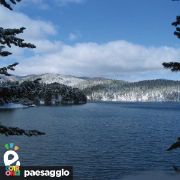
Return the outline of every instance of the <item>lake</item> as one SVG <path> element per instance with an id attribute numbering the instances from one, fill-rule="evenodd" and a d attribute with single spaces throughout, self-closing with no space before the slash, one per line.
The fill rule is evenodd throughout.
<path id="1" fill-rule="evenodd" d="M 4 154 L 4 144 L 12 142 L 20 146 L 21 149 L 19 153 L 21 162 L 21 165 L 34 166 L 39 165 L 46 166 L 57 166 L 66 165 L 73 166 L 74 170 L 75 179 L 90 180 L 116 180 L 120 179 L 124 180 L 135 179 L 139 180 L 144 179 L 160 177 L 166 179 L 179 179 L 179 176 L 173 172 L 172 165 L 180 166 L 180 149 L 170 152 L 165 151 L 171 144 L 175 142 L 177 137 L 180 136 L 180 103 L 112 103 L 89 103 L 84 105 L 74 106 L 35 107 L 24 109 L 19 109 L 8 111 L 0 110 L 0 121 L 3 125 L 12 126 L 16 126 L 25 129 L 37 129 L 48 134 L 40 137 L 9 137 L 1 136 L 0 151 L 0 156 Z M 3 165 L 1 160 L 0 165 Z"/>

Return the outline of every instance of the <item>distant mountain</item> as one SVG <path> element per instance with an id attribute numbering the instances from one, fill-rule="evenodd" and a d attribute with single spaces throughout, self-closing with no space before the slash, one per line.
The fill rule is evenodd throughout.
<path id="1" fill-rule="evenodd" d="M 16 81 L 22 82 L 27 81 L 33 81 L 38 78 L 42 78 L 41 82 L 45 84 L 57 83 L 81 89 L 87 96 L 88 100 L 93 101 L 128 101 L 132 102 L 139 101 L 178 101 L 180 96 L 180 81 L 164 80 L 161 79 L 157 80 L 151 80 L 135 82 L 129 82 L 125 81 L 108 79 L 99 77 L 92 78 L 86 77 L 77 77 L 68 75 L 64 75 L 47 73 L 48 74 L 36 75 L 32 75 L 21 77 L 14 76 L 10 77 L 5 77 L 1 76 L 0 82 L 4 82 L 9 81 L 13 82 Z"/>
<path id="2" fill-rule="evenodd" d="M 76 84 L 83 83 L 84 81 L 84 80 L 73 76 L 67 75 L 62 75 L 58 74 L 46 73 L 48 74 L 36 75 L 32 75 L 24 77 L 21 78 L 20 82 L 23 81 L 32 81 L 38 78 L 41 78 L 42 79 L 41 82 L 47 84 L 56 83 L 54 82 L 61 84 L 63 84 L 69 86 L 75 86 Z"/>
<path id="3" fill-rule="evenodd" d="M 61 84 L 63 84 L 69 86 L 75 86 L 75 85 L 80 83 L 84 81 L 83 79 L 74 77 L 74 76 L 67 75 L 63 75 L 50 73 L 45 73 L 47 74 L 35 75 L 31 75 L 19 77 L 20 76 L 0 76 L 0 82 L 6 82 L 8 81 L 13 82 L 17 81 L 21 82 L 28 81 L 33 81 L 38 78 L 40 78 L 42 79 L 41 82 L 47 84 L 56 83 L 54 82 Z"/>
<path id="4" fill-rule="evenodd" d="M 77 87 L 81 89 L 83 89 L 87 87 L 96 85 L 101 84 L 107 84 L 111 83 L 112 80 L 100 77 L 91 78 L 87 77 L 77 77 L 69 75 L 63 75 L 52 73 L 47 73 L 45 74 L 38 75 L 34 75 L 22 76 L 23 77 L 17 76 L 0 76 L 0 82 L 6 82 L 8 81 L 13 82 L 18 81 L 21 83 L 25 81 L 33 81 L 39 78 L 41 78 L 41 81 L 39 82 L 47 84 L 56 83 L 54 82 L 61 84 L 73 87 Z M 118 82 L 122 82 L 124 81 L 120 81 Z"/>

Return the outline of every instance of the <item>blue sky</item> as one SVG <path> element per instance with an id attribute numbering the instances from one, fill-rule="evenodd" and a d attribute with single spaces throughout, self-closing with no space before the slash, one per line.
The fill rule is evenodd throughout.
<path id="1" fill-rule="evenodd" d="M 1 14 L 0 23 L 6 27 L 23 25 L 28 28 L 24 36 L 28 41 L 33 42 L 37 45 L 37 49 L 32 51 L 13 49 L 14 55 L 7 60 L 2 61 L 2 65 L 18 60 L 20 64 L 16 72 L 19 75 L 38 73 L 53 72 L 63 74 L 70 74 L 80 76 L 102 76 L 111 78 L 131 80 L 154 79 L 158 78 L 179 79 L 180 74 L 176 73 L 172 73 L 162 68 L 161 64 L 163 61 L 180 60 L 180 50 L 179 45 L 180 41 L 172 34 L 175 28 L 171 26 L 171 22 L 175 20 L 176 15 L 178 15 L 180 8 L 180 3 L 169 0 L 77 0 L 23 0 L 20 4 L 15 7 L 13 13 L 1 8 Z M 13 17 L 17 17 L 18 21 L 12 22 Z"/>
<path id="2" fill-rule="evenodd" d="M 171 2 L 171 0 L 83 0 L 78 3 L 69 3 L 63 6 L 59 6 L 52 2 L 48 5 L 52 7 L 42 8 L 37 8 L 34 6 L 28 6 L 23 9 L 19 9 L 26 14 L 34 18 L 38 18 L 44 20 L 48 20 L 52 22 L 56 25 L 59 32 L 58 36 L 55 37 L 60 40 L 67 41 L 67 34 L 73 32 L 80 36 L 78 41 L 83 42 L 93 41 L 101 43 L 115 40 L 120 39 L 126 40 L 131 42 L 140 44 L 145 45 L 155 46 L 164 45 L 169 45 L 174 46 L 179 43 L 177 39 L 172 35 L 174 28 L 170 25 L 172 21 L 174 21 L 176 16 L 179 12 L 180 8 L 180 4 L 177 2 Z M 48 4 L 49 0 L 42 1 Z"/>

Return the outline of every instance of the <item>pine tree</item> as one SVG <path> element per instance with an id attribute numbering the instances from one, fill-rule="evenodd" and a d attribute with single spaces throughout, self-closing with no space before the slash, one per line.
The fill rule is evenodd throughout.
<path id="1" fill-rule="evenodd" d="M 5 29 L 2 27 L 0 27 L 0 56 L 2 57 L 6 57 L 12 54 L 11 52 L 3 50 L 7 47 L 11 48 L 13 46 L 11 45 L 17 46 L 21 48 L 36 48 L 36 46 L 30 43 L 28 43 L 24 42 L 24 39 L 18 38 L 17 35 L 23 33 L 26 28 L 22 27 L 18 29 Z M 16 66 L 19 64 L 16 62 L 6 67 L 0 68 L 0 74 L 7 75 L 5 76 L 9 76 L 12 75 L 8 73 L 8 70 L 14 71 Z M 0 4 L 9 9 L 9 10 L 13 10 L 10 4 L 7 3 L 6 0 L 0 0 Z M 20 0 L 10 0 L 10 3 L 17 4 L 15 3 L 22 1 Z"/>
<path id="2" fill-rule="evenodd" d="M 36 46 L 30 43 L 28 43 L 24 42 L 24 39 L 18 38 L 17 35 L 23 33 L 25 29 L 26 28 L 22 27 L 18 29 L 12 28 L 14 29 L 5 29 L 2 27 L 0 27 L 0 56 L 2 57 L 6 57 L 12 54 L 11 52 L 4 50 L 7 47 L 11 48 L 12 46 L 13 45 L 22 48 L 36 48 Z M 17 127 L 7 127 L 0 124 L 0 134 L 5 134 L 6 136 L 19 135 L 33 136 L 33 135 L 37 136 L 38 135 L 44 135 L 45 133 L 35 130 L 24 130 Z M 2 74 L 6 76 L 10 76 L 11 74 L 8 73 L 8 70 L 14 71 L 16 66 L 18 65 L 17 61 L 16 63 L 14 63 L 5 67 L 0 68 L 0 74 Z M 9 9 L 9 10 L 13 10 L 11 6 L 11 4 L 17 4 L 15 3 L 22 1 L 20 0 L 8 0 L 11 2 L 7 3 L 7 0 L 0 0 L 0 5 L 1 5 Z"/>
<path id="3" fill-rule="evenodd" d="M 171 69 L 172 72 L 175 72 L 180 71 L 180 63 L 178 62 L 164 62 L 162 65 L 165 67 L 163 68 Z M 176 21 L 171 24 L 176 27 L 176 29 L 174 33 L 175 36 L 179 39 L 180 39 L 180 16 L 177 16 L 176 19 Z M 174 1 L 180 1 L 178 0 L 171 0 Z"/>

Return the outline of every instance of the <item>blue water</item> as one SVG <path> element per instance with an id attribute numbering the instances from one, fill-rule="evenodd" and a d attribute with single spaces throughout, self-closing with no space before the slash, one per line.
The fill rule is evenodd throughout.
<path id="1" fill-rule="evenodd" d="M 10 137 L 0 136 L 0 157 L 4 152 L 3 144 L 13 142 L 20 146 L 21 149 L 19 153 L 21 161 L 21 165 L 42 165 L 55 166 L 68 165 L 73 166 L 74 170 L 75 179 L 90 180 L 90 179 L 101 180 L 115 180 L 122 179 L 128 176 L 139 174 L 143 172 L 149 172 L 160 171 L 164 173 L 173 174 L 172 165 L 180 165 L 180 149 L 172 152 L 166 152 L 166 150 L 176 139 L 180 134 L 180 103 L 89 103 L 85 105 L 75 106 L 45 107 L 37 107 L 25 109 L 21 109 L 6 111 L 0 110 L 0 121 L 3 125 L 12 126 L 17 126 L 26 129 L 37 129 L 46 132 L 47 135 L 39 137 Z M 1 160 L 0 165 L 3 165 Z"/>

